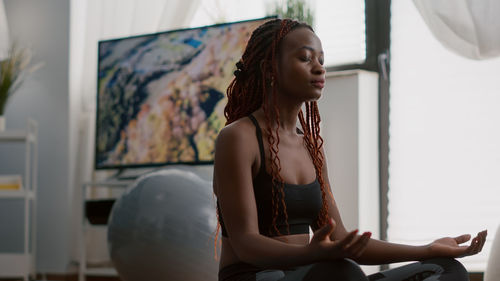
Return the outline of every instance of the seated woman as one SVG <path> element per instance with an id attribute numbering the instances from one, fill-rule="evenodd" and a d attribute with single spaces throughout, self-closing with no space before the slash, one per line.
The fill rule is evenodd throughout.
<path id="1" fill-rule="evenodd" d="M 320 130 L 320 118 L 317 105 L 325 82 L 324 54 L 320 40 L 309 25 L 288 19 L 277 19 L 266 22 L 254 31 L 235 72 L 235 77 L 227 91 L 228 103 L 225 109 L 227 124 L 218 137 L 216 147 L 213 188 L 217 198 L 219 223 L 222 229 L 222 244 L 219 273 L 219 281 L 254 280 L 441 280 L 468 280 L 467 272 L 455 258 L 475 254 L 481 251 L 486 238 L 486 231 L 479 233 L 468 246 L 460 246 L 470 239 L 470 235 L 464 235 L 454 238 L 441 238 L 428 245 L 418 246 L 401 245 L 372 239 L 369 232 L 358 234 L 357 230 L 348 231 L 344 226 L 331 191 Z M 358 264 L 383 264 L 404 261 L 420 261 L 412 264 L 367 276 L 363 273 Z M 309 226 L 314 230 L 313 238 L 309 238 Z M 296 127 L 297 118 L 301 124 L 300 129 Z M 302 111 L 303 106 L 306 111 L 305 117 Z"/>

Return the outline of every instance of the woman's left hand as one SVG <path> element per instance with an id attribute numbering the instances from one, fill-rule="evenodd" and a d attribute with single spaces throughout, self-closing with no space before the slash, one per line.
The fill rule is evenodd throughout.
<path id="1" fill-rule="evenodd" d="M 471 236 L 468 234 L 459 236 L 454 238 L 450 237 L 447 237 L 436 240 L 429 245 L 431 256 L 436 257 L 450 257 L 455 258 L 473 255 L 479 253 L 482 249 L 486 240 L 487 232 L 486 230 L 478 233 L 476 237 L 473 238 L 469 246 L 460 246 L 460 245 L 470 240 Z"/>

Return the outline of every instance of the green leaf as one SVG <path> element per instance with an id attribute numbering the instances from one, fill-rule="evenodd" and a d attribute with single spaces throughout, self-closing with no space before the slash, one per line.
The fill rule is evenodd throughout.
<path id="1" fill-rule="evenodd" d="M 40 64 L 34 66 L 30 66 L 31 58 L 32 58 L 31 53 L 26 49 L 22 48 L 18 48 L 16 44 L 12 44 L 7 58 L 0 62 L 0 115 L 3 115 L 6 103 L 11 95 L 19 88 L 27 74 L 32 72 L 39 68 Z"/>
<path id="2" fill-rule="evenodd" d="M 310 8 L 305 0 L 287 0 L 285 4 L 283 1 L 279 1 L 275 2 L 274 14 L 279 16 L 282 18 L 289 18 L 304 22 L 312 26 L 313 26 L 314 22 L 314 18 L 312 9 Z"/>

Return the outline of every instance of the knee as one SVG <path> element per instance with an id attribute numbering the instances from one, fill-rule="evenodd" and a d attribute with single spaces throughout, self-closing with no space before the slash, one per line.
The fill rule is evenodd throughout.
<path id="1" fill-rule="evenodd" d="M 454 279 L 452 280 L 463 281 L 469 281 L 469 276 L 467 271 L 463 265 L 458 261 L 456 259 L 450 258 L 436 258 L 434 259 L 426 260 L 421 263 L 426 264 L 435 264 L 440 266 L 444 270 L 444 274 L 448 275 Z"/>
<path id="2" fill-rule="evenodd" d="M 359 265 L 353 261 L 349 259 L 342 259 L 340 260 L 332 261 L 316 263 L 306 276 L 305 280 L 309 281 L 324 280 L 334 280 L 353 281 L 357 281 L 368 280 L 366 276 Z"/>

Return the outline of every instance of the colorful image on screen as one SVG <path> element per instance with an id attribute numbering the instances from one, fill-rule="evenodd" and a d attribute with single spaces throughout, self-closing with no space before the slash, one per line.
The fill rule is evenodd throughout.
<path id="1" fill-rule="evenodd" d="M 253 30 L 268 19 L 256 20 L 154 34 L 99 42 L 95 165 L 97 169 L 186 163 L 193 164 L 213 163 L 214 142 L 225 121 L 223 110 L 226 103 L 226 89 L 233 78 L 236 62 L 240 59 L 247 42 Z"/>

